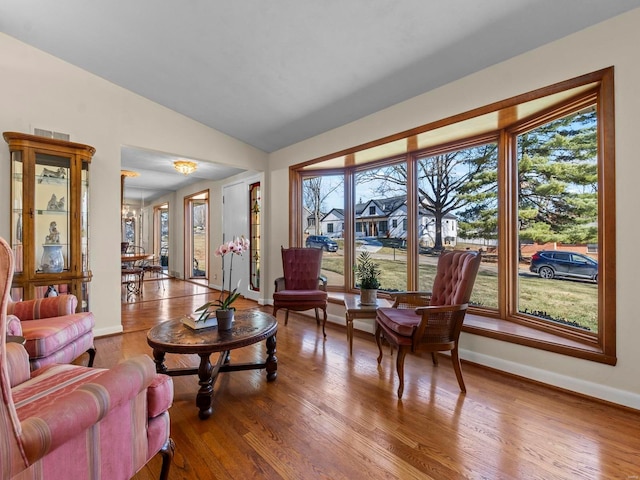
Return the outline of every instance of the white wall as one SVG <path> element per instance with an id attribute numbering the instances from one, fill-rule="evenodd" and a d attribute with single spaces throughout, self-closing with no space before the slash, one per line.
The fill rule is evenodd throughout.
<path id="1" fill-rule="evenodd" d="M 640 106 L 640 63 L 637 49 L 640 44 L 640 8 L 494 66 L 339 128 L 271 154 L 269 161 L 272 186 L 269 202 L 273 209 L 288 202 L 288 167 L 292 165 L 463 112 L 606 67 L 615 66 L 616 121 L 617 269 L 617 366 L 613 367 L 463 333 L 461 341 L 463 358 L 635 408 L 640 408 L 640 383 L 638 379 L 640 324 L 637 303 L 637 277 L 640 266 L 635 242 L 631 241 L 640 235 L 640 224 L 637 220 L 637 180 L 640 176 L 637 140 Z M 282 214 L 271 217 L 269 245 L 288 245 L 288 217 Z M 271 247 L 269 262 L 273 267 L 269 278 L 279 275 L 281 270 L 277 249 Z"/>
<path id="2" fill-rule="evenodd" d="M 3 101 L 0 110 L 0 131 L 33 132 L 34 126 L 71 134 L 72 141 L 91 145 L 97 149 L 91 166 L 90 217 L 90 263 L 93 274 L 91 286 L 91 309 L 96 317 L 96 336 L 121 331 L 120 318 L 120 266 L 118 261 L 120 228 L 120 150 L 122 145 L 133 146 L 231 165 L 254 171 L 264 171 L 268 157 L 265 153 L 123 89 L 45 53 L 0 33 L 0 89 Z M 9 238 L 9 178 L 10 167 L 8 147 L 0 149 L 0 235 Z"/>

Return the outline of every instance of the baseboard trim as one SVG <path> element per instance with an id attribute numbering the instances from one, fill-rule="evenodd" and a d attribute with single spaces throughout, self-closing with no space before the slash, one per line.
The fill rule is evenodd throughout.
<path id="1" fill-rule="evenodd" d="M 99 337 L 106 336 L 123 333 L 123 329 L 122 325 L 106 328 L 94 329 L 94 337 Z"/>
<path id="2" fill-rule="evenodd" d="M 480 365 L 547 385 L 563 390 L 630 408 L 636 410 L 640 410 L 640 395 L 635 393 L 610 387 L 541 369 L 499 358 L 467 350 L 460 349 L 460 355 L 461 359 Z"/>

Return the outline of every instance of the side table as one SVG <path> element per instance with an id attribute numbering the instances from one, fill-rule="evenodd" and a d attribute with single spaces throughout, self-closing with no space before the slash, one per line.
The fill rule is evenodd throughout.
<path id="1" fill-rule="evenodd" d="M 349 344 L 350 355 L 352 355 L 353 341 L 353 322 L 355 318 L 364 319 L 372 319 L 375 321 L 377 308 L 387 308 L 392 307 L 393 303 L 386 299 L 378 298 L 376 305 L 362 305 L 360 302 L 360 295 L 345 295 L 344 299 L 346 322 L 347 337 Z"/>

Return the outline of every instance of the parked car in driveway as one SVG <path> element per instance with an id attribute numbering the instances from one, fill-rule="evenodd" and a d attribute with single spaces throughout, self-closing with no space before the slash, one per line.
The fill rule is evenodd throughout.
<path id="1" fill-rule="evenodd" d="M 579 253 L 564 251 L 537 251 L 531 258 L 530 271 L 538 274 L 541 278 L 550 279 L 557 277 L 587 279 L 592 280 L 597 282 L 598 274 L 598 263 L 590 257 Z"/>
<path id="2" fill-rule="evenodd" d="M 338 249 L 338 244 L 326 236 L 310 235 L 306 240 L 305 245 L 309 248 L 320 248 L 325 250 L 328 252 L 336 252 Z"/>

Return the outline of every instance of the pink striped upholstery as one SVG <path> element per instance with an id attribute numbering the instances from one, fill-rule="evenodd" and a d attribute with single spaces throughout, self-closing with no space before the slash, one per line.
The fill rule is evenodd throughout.
<path id="1" fill-rule="evenodd" d="M 11 318 L 8 330 L 10 334 L 23 336 L 26 340 L 25 347 L 28 351 L 32 370 L 54 363 L 70 363 L 87 351 L 93 352 L 93 328 L 96 320 L 91 312 L 76 313 L 77 299 L 74 295 L 60 295 L 60 296 L 16 302 L 9 301 L 7 311 Z M 14 320 L 19 319 L 19 326 Z"/>
<path id="2" fill-rule="evenodd" d="M 7 344 L 5 335 L 0 335 L 0 478 L 25 480 L 46 479 L 87 479 L 118 480 L 129 479 L 157 453 L 161 452 L 164 458 L 161 479 L 167 479 L 174 444 L 169 437 L 169 419 L 168 410 L 173 400 L 173 384 L 170 377 L 156 374 L 153 360 L 144 355 L 129 359 L 108 370 L 65 364 L 51 364 L 30 373 L 27 350 L 18 343 Z M 0 329 L 6 330 L 8 294 L 13 270 L 11 252 L 4 240 L 0 237 Z M 25 324 L 39 320 L 27 320 Z"/>
<path id="3" fill-rule="evenodd" d="M 54 297 L 42 298 L 17 302 L 9 302 L 6 313 L 15 315 L 23 321 L 67 315 L 74 313 L 77 306 L 77 298 L 73 295 L 61 295 Z"/>
<path id="4" fill-rule="evenodd" d="M 7 353 L 7 363 L 10 383 L 11 387 L 22 383 L 30 378 L 30 371 L 28 358 L 28 354 L 22 345 L 15 343 L 6 343 Z"/>

